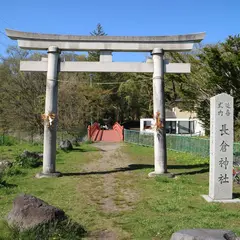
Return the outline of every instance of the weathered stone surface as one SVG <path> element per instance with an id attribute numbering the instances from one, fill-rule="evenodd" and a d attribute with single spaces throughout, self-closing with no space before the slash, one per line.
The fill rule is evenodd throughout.
<path id="1" fill-rule="evenodd" d="M 236 235 L 232 231 L 220 229 L 184 229 L 186 230 L 181 230 L 177 232 L 173 233 L 170 240 L 236 240 L 238 239 Z"/>
<path id="2" fill-rule="evenodd" d="M 60 149 L 65 150 L 72 150 L 73 148 L 72 143 L 68 140 L 65 140 L 61 141 L 59 145 L 60 147 Z"/>
<path id="3" fill-rule="evenodd" d="M 92 41 L 105 41 L 109 42 L 113 41 L 120 42 L 148 42 L 146 43 L 153 42 L 186 42 L 184 41 L 191 42 L 199 42 L 205 37 L 205 33 L 189 34 L 182 35 L 168 36 L 92 36 L 70 35 L 48 34 L 33 33 L 31 32 L 24 32 L 8 29 L 6 29 L 6 32 L 9 38 L 16 40 L 19 39 L 38 40 L 51 41 L 49 40 L 56 41 Z"/>
<path id="4" fill-rule="evenodd" d="M 30 195 L 29 195 L 24 194 L 19 196 L 14 200 L 12 209 L 9 213 L 7 217 L 8 224 L 16 227 L 21 231 L 27 230 L 46 223 L 59 220 L 60 221 L 66 219 L 65 212 L 53 206 L 47 204 L 47 203 L 40 199 Z"/>
<path id="5" fill-rule="evenodd" d="M 230 231 L 230 232 L 224 234 L 224 238 L 227 240 L 240 240 L 240 238 L 237 237 L 236 234 Z"/>
<path id="6" fill-rule="evenodd" d="M 30 152 L 26 150 L 24 150 L 24 151 L 21 155 L 21 157 L 32 158 L 39 159 L 43 158 L 43 154 L 41 153 L 34 152 Z"/>
<path id="7" fill-rule="evenodd" d="M 82 61 L 80 62 L 60 62 L 59 66 L 60 72 L 125 72 L 152 73 L 154 69 L 153 63 L 145 63 L 123 62 L 86 62 Z M 48 68 L 48 61 L 20 61 L 20 70 L 26 72 L 46 72 Z M 164 73 L 190 73 L 190 63 L 164 63 Z"/>
<path id="8" fill-rule="evenodd" d="M 172 36 L 127 36 L 81 36 L 67 35 L 45 34 L 15 31 L 15 30 L 6 29 L 6 33 L 11 39 L 18 40 L 18 45 L 22 48 L 39 50 L 43 49 L 47 50 L 51 46 L 55 46 L 62 50 L 74 51 L 77 50 L 89 51 L 90 50 L 113 51 L 148 52 L 155 48 L 160 48 L 166 51 L 187 51 L 191 50 L 195 42 L 201 42 L 205 36 L 205 33 L 193 34 L 180 35 Z"/>
<path id="9" fill-rule="evenodd" d="M 233 158 L 233 138 L 234 134 L 233 125 L 234 108 L 233 103 L 233 97 L 225 93 L 221 93 L 211 98 L 211 107 L 210 142 L 210 156 L 209 189 L 209 197 L 215 200 L 228 200 L 232 199 L 232 188 L 233 179 L 232 181 Z"/>
<path id="10" fill-rule="evenodd" d="M 0 163 L 0 172 L 6 169 L 7 168 L 12 166 L 12 163 L 10 161 L 6 160 L 1 160 Z"/>

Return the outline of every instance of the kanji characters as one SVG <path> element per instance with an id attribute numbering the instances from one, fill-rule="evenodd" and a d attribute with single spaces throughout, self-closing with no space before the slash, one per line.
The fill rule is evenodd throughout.
<path id="1" fill-rule="evenodd" d="M 219 102 L 217 106 L 219 107 L 217 107 L 218 109 L 218 116 L 224 116 L 225 113 L 225 116 L 229 116 L 231 115 L 230 108 L 231 110 L 231 106 L 229 102 L 223 103 L 225 102 Z"/>
<path id="2" fill-rule="evenodd" d="M 220 116 L 223 116 L 223 112 L 224 113 L 221 109 L 218 111 L 218 115 Z"/>
<path id="3" fill-rule="evenodd" d="M 220 128 L 221 136 L 225 135 L 229 135 L 229 128 L 228 130 L 225 123 L 224 125 L 223 123 L 222 128 L 221 130 Z"/>
<path id="4" fill-rule="evenodd" d="M 218 177 L 218 182 L 219 180 L 220 184 L 227 183 L 229 183 L 229 176 L 228 178 L 227 174 L 222 175 L 224 174 L 220 174 L 220 177 Z"/>
<path id="5" fill-rule="evenodd" d="M 220 146 L 220 151 L 225 152 L 227 151 L 227 147 L 229 147 L 229 145 L 223 140 Z"/>
<path id="6" fill-rule="evenodd" d="M 225 107 L 229 109 L 231 108 L 230 103 L 228 101 L 226 104 L 225 102 Z"/>
<path id="7" fill-rule="evenodd" d="M 230 110 L 228 108 L 226 111 L 226 115 L 229 116 L 231 115 Z"/>
<path id="8" fill-rule="evenodd" d="M 225 158 L 221 158 L 221 161 L 220 159 L 219 164 L 220 166 L 225 168 L 226 169 L 227 169 L 229 162 L 226 156 Z"/>
<path id="9" fill-rule="evenodd" d="M 218 104 L 218 108 L 223 108 L 223 102 L 219 102 Z"/>

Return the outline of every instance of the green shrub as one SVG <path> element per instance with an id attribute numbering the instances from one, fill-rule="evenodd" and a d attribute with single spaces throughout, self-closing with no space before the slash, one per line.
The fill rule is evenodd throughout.
<path id="1" fill-rule="evenodd" d="M 32 157 L 27 157 L 20 155 L 18 156 L 17 156 L 15 160 L 14 165 L 19 166 L 25 168 L 34 168 L 39 167 L 42 163 L 42 161 L 40 159 Z"/>
<path id="2" fill-rule="evenodd" d="M 4 221 L 0 222 L 0 230 L 1 234 L 0 236 L 0 240 L 12 240 L 12 239 L 31 240 L 74 240 L 82 239 L 84 235 L 85 237 L 86 232 L 82 226 L 77 223 L 73 222 L 70 220 L 64 220 L 66 221 L 55 222 L 46 224 L 27 231 L 21 232 L 17 229 L 13 227 L 8 226 L 8 224 Z"/>
<path id="3" fill-rule="evenodd" d="M 92 144 L 94 142 L 92 140 L 88 140 L 83 143 L 87 144 Z"/>
<path id="4" fill-rule="evenodd" d="M 4 178 L 4 172 L 2 171 L 0 171 L 0 188 L 2 188 L 6 186 L 6 181 L 2 178 Z"/>
<path id="5" fill-rule="evenodd" d="M 15 144 L 16 144 L 16 139 L 13 137 L 12 137 L 5 135 L 0 135 L 0 146 L 11 146 Z"/>
<path id="6" fill-rule="evenodd" d="M 35 146 L 42 146 L 44 144 L 41 142 L 33 142 L 32 145 Z"/>
<path id="7" fill-rule="evenodd" d="M 23 175 L 24 173 L 20 168 L 18 165 L 14 165 L 11 167 L 6 169 L 4 172 L 5 175 L 8 176 Z"/>

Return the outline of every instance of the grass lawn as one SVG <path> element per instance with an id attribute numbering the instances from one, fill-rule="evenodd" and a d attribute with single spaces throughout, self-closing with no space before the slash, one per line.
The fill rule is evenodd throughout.
<path id="1" fill-rule="evenodd" d="M 34 175 L 42 168 L 28 169 L 23 169 L 22 174 L 6 177 L 6 182 L 13 185 L 7 188 L 0 188 L 0 218 L 4 218 L 11 209 L 13 199 L 20 193 L 28 193 L 40 198 L 47 202 L 64 210 L 67 215 L 74 221 L 80 224 L 89 232 L 96 232 L 110 230 L 116 233 L 119 239 L 155 239 L 168 240 L 173 232 L 187 228 L 219 228 L 230 229 L 240 235 L 240 204 L 233 204 L 207 203 L 201 198 L 200 194 L 208 194 L 208 160 L 184 153 L 168 152 L 168 168 L 170 172 L 176 173 L 177 177 L 173 179 L 163 178 L 148 178 L 147 174 L 153 170 L 153 149 L 145 147 L 125 144 L 121 150 L 131 163 L 130 167 L 124 171 L 102 174 L 76 174 L 82 172 L 84 167 L 100 158 L 101 152 L 90 145 L 84 145 L 69 153 L 58 151 L 57 158 L 57 170 L 65 174 L 65 177 L 48 179 L 35 179 Z M 102 200 L 109 197 L 104 190 L 106 178 L 114 176 L 114 202 L 121 210 L 110 212 L 103 211 L 101 207 Z M 18 145 L 16 146 L 0 146 L 0 159 L 13 159 L 24 150 L 42 151 L 42 146 Z M 0 227 L 0 239 L 11 239 L 10 230 L 2 223 Z M 137 195 L 130 201 L 126 201 L 123 190 L 128 188 Z M 234 193 L 240 194 L 240 185 L 234 185 Z M 68 239 L 58 237 L 51 239 Z M 117 153 L 115 157 L 121 160 Z M 127 204 L 130 208 L 124 208 Z"/>
<path id="2" fill-rule="evenodd" d="M 172 233 L 181 229 L 190 228 L 213 228 L 217 229 L 221 228 L 233 230 L 240 235 L 240 230 L 239 226 L 240 222 L 240 204 L 232 204 L 208 203 L 199 196 L 202 194 L 208 194 L 208 160 L 200 158 L 190 154 L 180 153 L 168 151 L 168 167 L 169 171 L 178 174 L 175 179 L 162 178 L 150 179 L 144 178 L 138 181 L 138 185 L 142 190 L 142 201 L 138 203 L 137 210 L 130 214 L 132 219 L 131 223 L 125 222 L 125 227 L 129 229 L 135 229 L 137 237 L 146 236 L 146 238 L 155 236 L 155 239 L 169 239 Z M 153 149 L 144 147 L 134 146 L 127 146 L 126 150 L 132 158 L 139 162 L 145 163 L 147 159 L 153 159 Z M 234 193 L 240 194 L 240 185 L 234 185 Z M 142 173 L 146 175 L 150 169 L 145 169 Z M 136 224 L 139 227 L 135 228 Z"/>

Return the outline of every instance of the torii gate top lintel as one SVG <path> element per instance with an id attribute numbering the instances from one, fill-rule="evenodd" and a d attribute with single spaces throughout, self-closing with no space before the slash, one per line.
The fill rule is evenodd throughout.
<path id="1" fill-rule="evenodd" d="M 18 40 L 18 44 L 21 48 L 37 50 L 47 50 L 49 46 L 57 46 L 60 50 L 67 51 L 106 50 L 113 51 L 146 52 L 152 51 L 155 48 L 160 48 L 166 51 L 190 51 L 195 43 L 202 41 L 205 36 L 205 33 L 187 34 L 183 35 L 165 36 L 92 36 L 70 35 L 48 34 L 35 33 L 18 31 L 9 29 L 6 29 L 6 33 L 8 37 L 14 40 Z"/>

